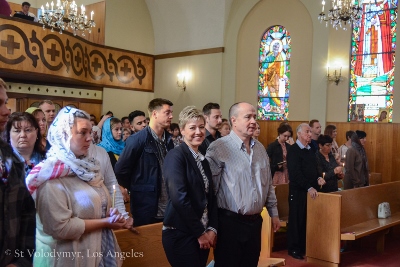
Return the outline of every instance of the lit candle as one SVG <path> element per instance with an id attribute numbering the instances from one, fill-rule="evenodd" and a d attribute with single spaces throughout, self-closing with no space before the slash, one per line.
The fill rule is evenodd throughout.
<path id="1" fill-rule="evenodd" d="M 54 4 L 53 0 L 51 3 L 51 10 L 53 10 Z"/>
<path id="2" fill-rule="evenodd" d="M 325 172 L 323 172 L 323 176 L 322 178 L 323 180 L 325 176 Z M 322 189 L 322 185 L 320 185 L 320 189 Z"/>
<path id="3" fill-rule="evenodd" d="M 82 4 L 81 6 L 81 14 L 84 15 L 85 13 L 85 8 Z"/>
<path id="4" fill-rule="evenodd" d="M 49 3 L 47 1 L 46 6 L 46 10 L 50 9 L 49 8 Z"/>
<path id="5" fill-rule="evenodd" d="M 41 9 L 43 15 L 44 12 L 44 6 L 42 4 Z"/>
<path id="6" fill-rule="evenodd" d="M 112 208 L 116 207 L 115 206 L 115 201 L 116 189 L 115 185 L 113 185 L 113 189 L 112 204 Z"/>
<path id="7" fill-rule="evenodd" d="M 325 2 L 324 0 L 322 2 L 322 14 L 324 12 L 324 8 Z"/>
<path id="8" fill-rule="evenodd" d="M 91 11 L 91 20 L 93 20 L 94 12 L 95 11 Z"/>

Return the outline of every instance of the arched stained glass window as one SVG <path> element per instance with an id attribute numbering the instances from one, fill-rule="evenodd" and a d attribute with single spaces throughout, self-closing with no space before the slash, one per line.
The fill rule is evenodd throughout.
<path id="1" fill-rule="evenodd" d="M 394 79 L 397 17 L 397 0 L 359 0 L 363 13 L 360 25 L 353 28 L 352 37 L 350 90 L 349 103 L 348 121 L 381 122 L 392 122 L 393 100 L 393 91 Z"/>
<path id="2" fill-rule="evenodd" d="M 285 27 L 278 25 L 269 28 L 262 37 L 260 45 L 259 58 L 259 70 L 258 93 L 258 119 L 263 120 L 287 120 L 289 112 L 289 102 L 290 76 L 291 37 Z"/>

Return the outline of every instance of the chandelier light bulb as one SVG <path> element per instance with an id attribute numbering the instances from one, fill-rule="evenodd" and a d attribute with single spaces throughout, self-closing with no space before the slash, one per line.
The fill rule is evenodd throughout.
<path id="1" fill-rule="evenodd" d="M 80 9 L 80 13 L 78 13 L 78 6 L 75 1 L 63 0 L 57 0 L 55 10 L 54 7 L 54 1 L 51 2 L 51 9 L 49 9 L 49 5 L 50 4 L 46 3 L 46 8 L 42 7 L 41 6 L 42 14 L 39 19 L 39 22 L 43 24 L 44 29 L 47 27 L 54 31 L 54 29 L 58 30 L 61 35 L 62 31 L 71 28 L 74 35 L 78 33 L 85 37 L 85 31 L 91 32 L 91 28 L 95 27 L 96 25 L 93 19 L 94 15 L 93 10 L 91 13 L 90 20 L 88 20 L 88 16 L 86 14 L 86 9 L 84 5 L 81 5 Z"/>

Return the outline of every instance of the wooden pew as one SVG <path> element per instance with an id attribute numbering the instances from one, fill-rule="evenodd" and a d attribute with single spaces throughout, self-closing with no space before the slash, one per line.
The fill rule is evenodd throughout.
<path id="1" fill-rule="evenodd" d="M 289 214 L 289 205 L 288 201 L 289 189 L 289 184 L 287 183 L 285 184 L 281 184 L 275 185 L 275 192 L 277 200 L 278 206 L 278 210 L 279 218 L 281 223 L 281 227 L 286 227 L 287 225 L 288 218 Z"/>
<path id="2" fill-rule="evenodd" d="M 119 245 L 122 252 L 126 254 L 123 264 L 123 266 L 130 267 L 130 266 L 151 267 L 155 266 L 159 267 L 170 266 L 166 257 L 162 244 L 162 223 L 158 223 L 134 228 L 140 233 L 134 233 L 127 229 L 114 231 Z M 285 259 L 281 258 L 270 258 L 270 253 L 271 249 L 270 246 L 272 231 L 272 226 L 271 219 L 264 207 L 262 214 L 263 218 L 262 239 L 262 244 L 259 262 L 259 267 L 274 266 L 285 266 Z M 213 251 L 211 249 L 207 264 L 213 259 Z"/>
<path id="3" fill-rule="evenodd" d="M 307 211 L 307 238 L 306 251 L 307 261 L 315 263 L 319 266 L 339 266 L 340 262 L 340 244 L 341 240 L 355 240 L 376 233 L 378 237 L 377 250 L 381 252 L 384 250 L 384 238 L 387 230 L 396 225 L 400 225 L 400 181 L 341 191 L 329 194 L 321 193 L 314 201 L 308 196 Z M 386 219 L 377 219 L 378 205 L 383 202 L 389 202 L 391 208 L 392 216 Z"/>
<path id="4" fill-rule="evenodd" d="M 373 185 L 382 184 L 382 174 L 380 173 L 372 173 L 374 172 L 370 173 L 369 181 L 370 185 Z"/>
<path id="5" fill-rule="evenodd" d="M 129 253 L 122 265 L 126 267 L 135 266 L 145 267 L 149 266 L 166 267 L 170 266 L 165 254 L 162 244 L 162 223 L 158 223 L 134 228 L 140 233 L 138 234 L 134 233 L 126 229 L 114 231 L 119 245 L 122 252 Z"/>
<path id="6" fill-rule="evenodd" d="M 263 220 L 262 228 L 261 243 L 261 250 L 258 265 L 258 267 L 277 266 L 285 266 L 285 259 L 281 258 L 270 258 L 271 254 L 273 234 L 272 227 L 272 222 L 271 218 L 268 214 L 268 213 L 265 207 L 261 213 Z"/>

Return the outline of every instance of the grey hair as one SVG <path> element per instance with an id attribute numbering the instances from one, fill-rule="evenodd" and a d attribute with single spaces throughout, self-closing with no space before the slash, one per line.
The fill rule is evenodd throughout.
<path id="1" fill-rule="evenodd" d="M 205 123 L 205 120 L 203 112 L 195 107 L 196 106 L 187 106 L 180 112 L 179 117 L 179 126 L 182 130 L 188 122 L 188 121 L 195 120 L 195 121 L 198 120 L 202 119 Z"/>
<path id="2" fill-rule="evenodd" d="M 303 130 L 301 129 L 305 126 L 310 127 L 309 124 L 305 123 L 301 123 L 296 129 L 296 132 L 297 134 Z"/>

